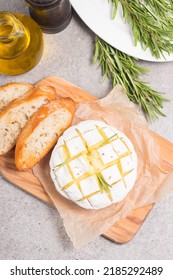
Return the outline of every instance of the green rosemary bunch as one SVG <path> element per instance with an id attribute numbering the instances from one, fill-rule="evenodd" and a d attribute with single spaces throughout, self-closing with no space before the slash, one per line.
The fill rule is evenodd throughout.
<path id="1" fill-rule="evenodd" d="M 112 47 L 107 43 L 98 37 L 96 37 L 95 45 L 95 49 L 94 62 L 98 61 L 99 64 L 102 70 L 103 75 L 111 80 L 114 87 L 117 84 L 121 84 L 125 90 L 127 95 L 131 101 L 139 105 L 140 109 L 142 109 L 150 121 L 152 121 L 160 116 L 165 116 L 161 110 L 163 107 L 163 102 L 169 100 L 160 93 L 151 88 L 148 84 L 140 80 L 139 77 L 141 74 L 145 74 L 149 70 L 136 65 L 137 59 L 134 58 Z"/>
<path id="2" fill-rule="evenodd" d="M 157 58 L 164 57 L 164 52 L 169 54 L 173 52 L 173 17 L 173 6 L 172 1 L 164 0 L 145 0 L 141 1 L 137 0 L 110 0 L 113 4 L 113 18 L 115 18 L 119 2 L 121 3 L 123 12 L 123 17 L 125 21 L 131 25 L 133 33 L 134 42 L 135 47 L 139 41 L 143 49 L 149 48 L 152 55 Z"/>

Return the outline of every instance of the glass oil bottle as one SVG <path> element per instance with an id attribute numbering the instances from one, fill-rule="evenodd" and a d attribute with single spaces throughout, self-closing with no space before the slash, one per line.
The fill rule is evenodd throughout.
<path id="1" fill-rule="evenodd" d="M 40 27 L 28 16 L 21 14 L 5 12 L 0 12 L 0 74 L 11 75 L 16 75 L 21 74 L 28 71 L 32 68 L 38 63 L 41 58 L 43 51 L 43 36 Z"/>

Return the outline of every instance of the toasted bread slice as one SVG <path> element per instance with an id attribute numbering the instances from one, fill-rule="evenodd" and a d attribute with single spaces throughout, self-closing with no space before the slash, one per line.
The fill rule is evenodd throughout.
<path id="1" fill-rule="evenodd" d="M 15 152 L 15 162 L 18 169 L 21 170 L 30 169 L 44 157 L 50 150 L 54 146 L 58 139 L 69 126 L 71 125 L 75 110 L 75 106 L 74 101 L 70 98 L 61 98 L 61 99 L 53 101 L 41 107 L 32 117 L 23 130 L 19 136 L 17 140 Z"/>
<path id="2" fill-rule="evenodd" d="M 16 141 L 21 131 L 33 114 L 43 105 L 57 98 L 56 96 L 54 88 L 46 86 L 45 87 L 37 88 L 30 94 L 26 93 L 26 95 L 22 98 L 16 99 L 9 104 L 0 114 L 0 155 L 6 153 L 15 146 Z"/>
<path id="3" fill-rule="evenodd" d="M 21 83 L 13 82 L 2 86 L 1 88 L 0 86 L 0 111 L 1 111 L 12 101 L 17 98 L 23 97 L 25 93 L 34 88 L 33 87 L 31 84 L 25 83 Z"/>

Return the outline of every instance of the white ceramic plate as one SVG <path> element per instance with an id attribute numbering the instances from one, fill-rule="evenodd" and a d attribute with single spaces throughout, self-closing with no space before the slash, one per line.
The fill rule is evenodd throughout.
<path id="1" fill-rule="evenodd" d="M 108 43 L 119 50 L 127 54 L 140 59 L 148 61 L 161 62 L 165 62 L 164 58 L 157 59 L 153 57 L 148 49 L 144 51 L 139 44 L 135 47 L 133 43 L 133 37 L 131 27 L 123 22 L 122 14 L 122 10 L 120 4 L 117 14 L 116 19 L 112 21 L 112 7 L 108 4 L 108 0 L 70 0 L 73 7 L 78 14 L 88 27 L 96 34 Z M 173 61 L 173 54 L 169 55 L 165 53 L 166 61 Z"/>

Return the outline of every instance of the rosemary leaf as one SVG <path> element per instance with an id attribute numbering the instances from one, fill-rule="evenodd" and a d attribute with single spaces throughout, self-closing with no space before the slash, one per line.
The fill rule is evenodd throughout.
<path id="1" fill-rule="evenodd" d="M 102 145 L 104 145 L 110 142 L 110 140 L 112 140 L 116 135 L 117 137 L 117 133 L 114 134 L 102 142 Z"/>
<path id="2" fill-rule="evenodd" d="M 57 171 L 67 163 L 69 162 L 70 158 L 70 156 L 69 156 L 64 160 L 65 161 L 60 164 L 56 166 L 55 165 L 54 171 Z"/>
<path id="3" fill-rule="evenodd" d="M 98 173 L 96 174 L 99 184 L 101 190 L 106 192 L 109 193 L 109 187 L 113 187 L 111 185 L 106 182 L 102 174 L 100 173 Z"/>
<path id="4" fill-rule="evenodd" d="M 114 5 L 112 16 L 113 20 L 116 16 L 118 7 L 119 1 L 120 0 L 115 0 L 113 1 Z M 108 1 L 109 3 L 109 0 Z M 111 1 L 112 1 L 113 0 L 111 0 Z"/>

